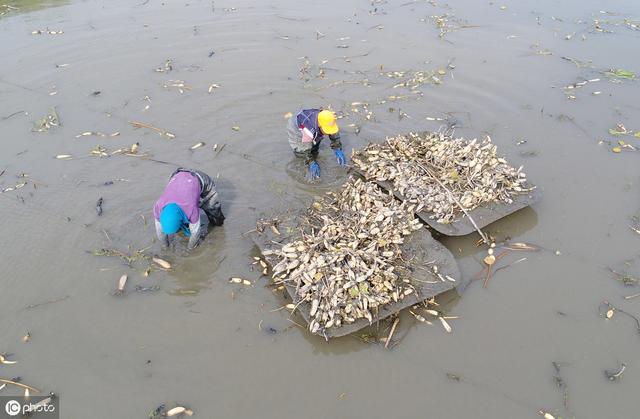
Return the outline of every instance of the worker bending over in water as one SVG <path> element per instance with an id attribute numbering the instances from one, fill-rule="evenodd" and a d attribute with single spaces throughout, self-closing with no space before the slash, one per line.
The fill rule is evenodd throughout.
<path id="1" fill-rule="evenodd" d="M 214 182 L 207 174 L 198 170 L 179 168 L 171 175 L 169 182 L 154 207 L 154 213 L 156 232 L 157 237 L 165 247 L 169 246 L 171 237 L 181 231 L 185 236 L 189 237 L 188 248 L 190 250 L 196 247 L 208 231 L 208 225 L 222 226 L 225 218 L 222 212 Z"/>
<path id="2" fill-rule="evenodd" d="M 289 119 L 287 130 L 289 143 L 296 156 L 305 158 L 305 162 L 308 166 L 308 173 L 311 180 L 320 179 L 320 167 L 316 160 L 319 147 L 324 135 L 328 135 L 331 141 L 331 147 L 334 151 L 339 165 L 344 166 L 346 162 L 345 156 L 342 150 L 342 146 L 335 114 L 331 111 L 318 109 L 303 109 Z"/>

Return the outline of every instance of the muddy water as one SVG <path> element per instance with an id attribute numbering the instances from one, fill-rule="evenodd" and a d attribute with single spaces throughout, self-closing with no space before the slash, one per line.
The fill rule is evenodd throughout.
<path id="1" fill-rule="evenodd" d="M 614 138 L 607 131 L 620 123 L 639 131 L 638 82 L 609 79 L 600 72 L 614 67 L 639 72 L 638 34 L 624 19 L 640 19 L 639 4 L 619 1 L 517 2 L 298 2 L 118 1 L 10 2 L 0 20 L 0 124 L 1 128 L 0 187 L 7 188 L 30 176 L 25 188 L 0 194 L 1 261 L 0 350 L 12 353 L 18 364 L 0 366 L 1 377 L 21 376 L 25 383 L 60 394 L 65 418 L 143 417 L 159 403 L 190 405 L 200 417 L 340 417 L 535 418 L 541 409 L 565 418 L 637 417 L 640 340 L 633 321 L 619 312 L 609 321 L 597 314 L 604 299 L 630 313 L 640 314 L 640 299 L 622 299 L 640 289 L 621 285 L 604 267 L 640 275 L 637 259 L 640 237 L 628 227 L 639 214 L 638 153 L 610 151 L 618 139 L 640 147 L 632 136 Z M 457 134 L 472 137 L 490 136 L 511 161 L 521 163 L 545 196 L 541 202 L 487 228 L 493 236 L 539 244 L 545 251 L 505 256 L 505 264 L 528 258 L 495 274 L 486 290 L 475 280 L 458 296 L 452 293 L 440 299 L 452 319 L 453 334 L 402 317 L 399 335 L 407 335 L 391 352 L 349 337 L 327 343 L 295 327 L 278 308 L 285 301 L 271 292 L 249 263 L 256 250 L 244 236 L 260 214 L 282 205 L 298 207 L 346 179 L 325 143 L 322 153 L 323 182 L 312 186 L 303 181 L 301 164 L 292 157 L 286 141 L 284 113 L 319 104 L 346 113 L 340 122 L 347 151 L 396 132 L 433 129 L 455 122 Z M 227 220 L 190 256 L 181 249 L 163 255 L 176 269 L 142 275 L 148 263 L 136 260 L 129 268 L 120 259 L 94 256 L 86 252 L 104 247 L 161 254 L 153 238 L 151 207 L 177 165 L 198 168 L 217 178 Z M 480 271 L 476 237 L 443 239 L 458 260 L 466 282 Z M 388 78 L 386 71 L 439 71 L 440 84 L 425 83 L 414 91 L 394 85 L 407 79 Z M 98 144 L 111 151 L 136 143 L 153 159 L 89 156 Z M 33 124 L 55 107 L 64 126 L 32 133 Z M 177 135 L 173 141 L 147 129 L 134 130 L 128 121 L 143 121 Z M 621 382 L 609 382 L 602 372 L 621 363 L 628 365 Z M 110 295 L 123 272 L 130 276 L 125 297 Z M 226 281 L 233 275 L 256 280 L 254 287 L 237 288 Z M 370 102 L 371 118 L 351 110 L 351 102 Z M 161 287 L 155 294 L 135 293 L 134 285 Z M 442 39 L 432 16 L 447 15 Z M 594 78 L 601 79 L 565 93 L 564 86 Z M 558 362 L 565 387 L 556 386 L 553 362 Z M 190 89 L 163 88 L 171 80 L 183 80 Z M 168 59 L 173 60 L 171 72 L 155 72 Z M 95 201 L 104 198 L 102 217 L 96 215 Z M 108 136 L 75 136 L 87 131 L 100 131 Z M 72 160 L 55 160 L 57 154 L 72 154 Z M 190 152 L 199 140 L 207 145 Z M 20 340 L 29 331 L 31 342 Z"/>

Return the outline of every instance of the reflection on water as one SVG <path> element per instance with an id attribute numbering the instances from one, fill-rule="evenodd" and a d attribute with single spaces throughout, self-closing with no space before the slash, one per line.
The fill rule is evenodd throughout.
<path id="1" fill-rule="evenodd" d="M 0 6 L 0 18 L 4 16 L 9 16 L 17 14 L 33 12 L 34 11 L 51 7 L 61 6 L 69 3 L 69 0 L 5 0 Z"/>

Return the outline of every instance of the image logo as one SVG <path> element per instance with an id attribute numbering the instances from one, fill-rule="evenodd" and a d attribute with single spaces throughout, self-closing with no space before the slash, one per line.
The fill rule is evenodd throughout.
<path id="1" fill-rule="evenodd" d="M 60 419 L 59 410 L 59 398 L 54 394 L 40 396 L 35 396 L 31 395 L 28 399 L 23 400 L 15 396 L 0 396 L 0 419 L 7 418 L 31 416 L 41 418 L 56 419 Z"/>
<path id="2" fill-rule="evenodd" d="M 21 405 L 18 401 L 14 400 L 10 400 L 6 403 L 5 408 L 5 412 L 10 416 L 16 416 L 20 414 L 21 410 Z"/>

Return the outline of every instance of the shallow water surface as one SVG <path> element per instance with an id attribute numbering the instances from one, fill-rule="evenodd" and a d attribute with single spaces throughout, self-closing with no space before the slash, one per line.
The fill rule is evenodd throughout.
<path id="1" fill-rule="evenodd" d="M 26 180 L 24 188 L 0 194 L 1 232 L 0 352 L 12 353 L 17 365 L 0 365 L 0 378 L 20 376 L 25 383 L 60 395 L 64 418 L 144 417 L 160 403 L 189 405 L 198 417 L 327 418 L 389 417 L 480 418 L 537 418 L 541 409 L 563 418 L 637 418 L 637 389 L 640 384 L 639 337 L 634 320 L 618 312 L 608 321 L 597 311 L 603 299 L 631 314 L 640 316 L 640 299 L 623 299 L 640 291 L 636 285 L 623 286 L 607 268 L 639 277 L 637 232 L 640 201 L 638 174 L 638 138 L 608 134 L 619 123 L 633 132 L 640 131 L 638 82 L 606 75 L 611 68 L 640 72 L 639 39 L 640 3 L 627 1 L 502 2 L 448 1 L 226 1 L 11 1 L 0 7 L 0 130 L 0 191 Z M 527 258 L 496 273 L 485 290 L 476 278 L 482 267 L 477 237 L 441 238 L 460 264 L 465 290 L 440 297 L 442 308 L 451 316 L 452 334 L 403 314 L 398 335 L 405 337 L 390 351 L 349 336 L 328 343 L 298 328 L 279 307 L 286 303 L 250 265 L 258 251 L 246 236 L 260 216 L 281 207 L 302 208 L 316 196 L 338 187 L 349 174 L 337 167 L 327 140 L 321 149 L 322 181 L 306 183 L 303 164 L 293 157 L 287 143 L 284 115 L 305 106 L 330 106 L 339 113 L 346 153 L 392 134 L 456 126 L 456 134 L 471 138 L 489 135 L 511 162 L 522 166 L 544 195 L 540 202 L 486 228 L 494 237 L 537 244 L 543 251 L 505 256 L 504 265 Z M 175 167 L 195 167 L 216 178 L 227 221 L 193 252 L 162 253 L 154 239 L 152 207 Z M 173 271 L 154 269 L 145 277 L 148 261 L 93 256 L 90 252 L 102 248 L 161 255 L 174 265 Z M 145 158 L 120 155 L 101 158 L 90 154 L 99 145 L 110 153 L 138 142 Z M 63 125 L 34 133 L 34 124 L 55 107 Z M 439 80 L 410 87 L 396 86 L 418 71 L 436 74 Z M 623 362 L 628 366 L 621 381 L 610 382 L 603 373 Z M 146 128 L 134 129 L 128 121 L 140 121 L 175 134 L 174 140 Z M 125 297 L 111 295 L 122 273 L 130 275 Z M 251 288 L 229 284 L 231 275 L 251 279 Z M 135 285 L 161 287 L 155 293 L 136 293 Z M 103 197 L 103 216 L 96 215 L 95 202 Z M 14 387 L 1 394 L 21 394 Z M 200 140 L 207 146 L 189 150 Z"/>

